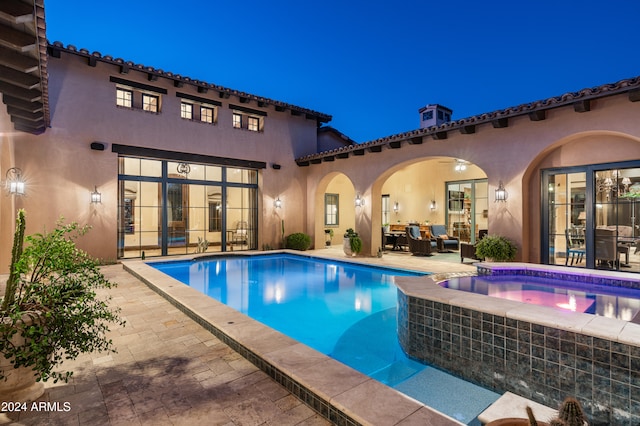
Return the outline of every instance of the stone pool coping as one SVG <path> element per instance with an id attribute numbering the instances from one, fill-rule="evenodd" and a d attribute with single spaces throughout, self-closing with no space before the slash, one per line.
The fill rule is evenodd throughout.
<path id="1" fill-rule="evenodd" d="M 396 277 L 396 284 L 400 290 L 408 296 L 419 298 L 427 298 L 434 301 L 471 309 L 478 309 L 484 312 L 509 318 L 580 333 L 594 337 L 602 338 L 634 346 L 640 346 L 640 324 L 617 319 L 576 312 L 563 311 L 550 307 L 535 305 L 440 287 L 437 283 L 446 279 L 441 276 L 423 276 L 421 277 Z M 574 268 L 550 265 L 543 265 L 523 263 L 489 263 L 485 262 L 476 264 L 480 274 L 484 268 L 488 273 L 502 271 L 513 272 L 517 270 L 560 273 L 574 276 L 581 275 L 596 279 L 639 282 L 636 274 L 612 271 L 587 270 L 576 272 Z"/>
<path id="2" fill-rule="evenodd" d="M 366 424 L 384 425 L 411 424 L 463 425 L 460 422 L 397 391 L 253 319 L 215 300 L 151 267 L 146 263 L 166 262 L 166 259 L 145 261 L 131 260 L 122 262 L 124 268 L 212 333 L 229 345 L 316 411 L 335 424 L 347 425 Z M 174 260 L 190 260 L 196 256 L 185 256 Z M 264 254 L 260 252 L 245 253 L 241 256 Z M 285 250 L 281 253 L 299 254 Z"/>

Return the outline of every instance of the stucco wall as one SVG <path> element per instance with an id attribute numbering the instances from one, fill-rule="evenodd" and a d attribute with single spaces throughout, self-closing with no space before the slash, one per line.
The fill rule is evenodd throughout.
<path id="1" fill-rule="evenodd" d="M 366 151 L 366 155 L 309 165 L 308 188 L 309 209 L 315 209 L 313 195 L 318 189 L 317 183 L 326 175 L 337 172 L 344 173 L 353 183 L 356 191 L 364 195 L 368 202 L 356 226 L 364 240 L 364 252 L 373 254 L 379 244 L 380 206 L 381 189 L 388 178 L 407 163 L 442 156 L 464 159 L 476 165 L 487 175 L 489 186 L 489 233 L 505 235 L 515 241 L 519 248 L 518 259 L 534 261 L 539 257 L 539 234 L 534 227 L 539 223 L 540 198 L 539 180 L 539 165 L 541 160 L 557 147 L 575 139 L 575 150 L 581 162 L 598 162 L 640 159 L 640 144 L 626 143 L 598 143 L 600 136 L 585 146 L 575 138 L 586 133 L 615 133 L 631 140 L 640 135 L 640 122 L 637 118 L 640 111 L 640 102 L 630 102 L 625 94 L 593 101 L 589 112 L 577 113 L 570 106 L 547 111 L 547 120 L 532 121 L 526 116 L 511 118 L 507 128 L 494 128 L 489 124 L 478 126 L 474 134 L 462 134 L 456 130 L 448 132 L 446 140 L 423 139 L 423 144 L 411 145 L 404 142 L 400 149 L 385 148 L 379 153 Z M 495 190 L 501 180 L 510 195 L 505 203 L 494 203 Z M 571 152 L 561 150 L 557 161 L 575 162 Z"/>
<path id="2" fill-rule="evenodd" d="M 96 67 L 87 66 L 86 59 L 62 52 L 62 58 L 49 58 L 49 89 L 52 124 L 43 135 L 36 136 L 19 133 L 15 142 L 15 165 L 21 167 L 28 179 L 27 195 L 19 201 L 19 207 L 25 207 L 28 215 L 28 233 L 51 229 L 62 215 L 67 220 L 91 225 L 94 229 L 78 244 L 96 257 L 108 260 L 116 259 L 117 233 L 117 154 L 111 151 L 112 144 L 118 144 L 213 156 L 266 162 L 268 167 L 259 171 L 259 230 L 258 247 L 267 244 L 278 247 L 281 239 L 281 220 L 285 220 L 287 230 L 305 231 L 305 171 L 294 165 L 294 158 L 316 148 L 316 121 L 302 116 L 293 116 L 290 111 L 278 112 L 272 107 L 259 108 L 255 102 L 241 104 L 246 107 L 267 112 L 263 132 L 232 129 L 232 111 L 228 104 L 240 105 L 239 98 L 220 99 L 217 92 L 202 95 L 189 85 L 177 89 L 170 80 L 147 81 L 146 74 L 131 70 L 127 75 L 120 75 L 118 67 L 98 62 Z M 116 107 L 116 84 L 109 81 L 110 75 L 165 89 L 169 92 L 161 97 L 161 112 L 156 114 Z M 175 95 L 177 91 L 221 102 L 216 126 L 180 119 L 180 98 Z M 102 204 L 90 205 L 90 194 L 96 185 L 102 194 Z M 91 150 L 89 144 L 95 141 L 107 143 L 105 151 Z M 272 201 L 279 196 L 284 206 L 276 211 Z M 2 219 L 11 215 L 3 200 Z M 272 164 L 282 165 L 277 171 Z M 12 127 L 8 124 L 1 129 Z"/>

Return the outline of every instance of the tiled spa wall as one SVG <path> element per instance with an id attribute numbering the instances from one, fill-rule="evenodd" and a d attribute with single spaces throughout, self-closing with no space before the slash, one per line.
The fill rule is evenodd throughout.
<path id="1" fill-rule="evenodd" d="M 557 407 L 566 396 L 575 396 L 582 404 L 592 425 L 640 425 L 640 347 L 625 344 L 475 310 L 406 295 L 398 290 L 398 332 L 401 345 L 409 356 L 444 369 L 465 379 L 501 393 L 509 391 L 551 407 Z"/>

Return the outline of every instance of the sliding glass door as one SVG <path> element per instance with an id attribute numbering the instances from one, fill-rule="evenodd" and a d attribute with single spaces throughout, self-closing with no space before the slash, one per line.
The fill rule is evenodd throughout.
<path id="1" fill-rule="evenodd" d="M 583 166 L 563 169 L 544 170 L 542 174 L 543 216 L 542 221 L 543 263 L 586 268 L 593 268 L 634 272 L 640 272 L 640 233 L 638 216 L 640 207 L 640 164 L 636 161 L 621 163 Z"/>

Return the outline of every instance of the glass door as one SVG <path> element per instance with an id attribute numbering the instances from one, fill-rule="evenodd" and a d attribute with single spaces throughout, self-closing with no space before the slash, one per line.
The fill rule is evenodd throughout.
<path id="1" fill-rule="evenodd" d="M 586 173 L 581 171 L 576 173 L 560 173 L 549 176 L 547 188 L 548 206 L 548 263 L 562 265 L 580 267 L 586 267 L 586 240 L 585 236 L 586 224 Z"/>

